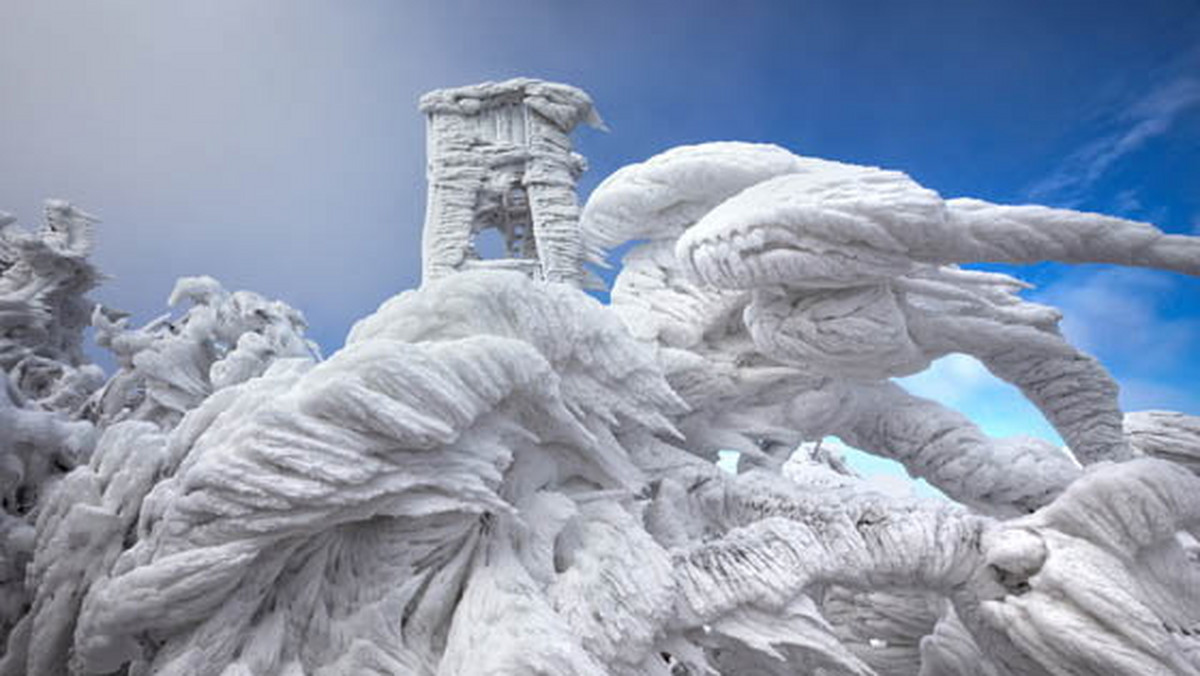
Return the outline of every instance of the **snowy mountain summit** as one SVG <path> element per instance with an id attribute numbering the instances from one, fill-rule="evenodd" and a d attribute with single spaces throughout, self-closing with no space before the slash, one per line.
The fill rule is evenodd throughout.
<path id="1" fill-rule="evenodd" d="M 1174 412 L 1122 412 L 1109 371 L 1062 337 L 1059 311 L 1023 300 L 1017 278 L 958 267 L 968 263 L 1103 262 L 1200 275 L 1200 238 L 1166 234 L 1147 224 L 1077 211 L 944 198 L 899 172 L 798 156 L 778 146 L 727 142 L 678 147 L 613 173 L 579 206 L 574 186 L 586 163 L 569 145 L 574 126 L 601 123 L 588 96 L 574 87 L 524 79 L 433 92 L 424 97 L 430 156 L 423 285 L 386 301 L 326 360 L 305 336 L 304 316 L 285 304 L 202 277 L 181 279 L 170 301 L 188 308 L 141 327 L 85 298 L 102 276 L 88 261 L 94 218 L 61 200 L 48 203 L 44 228 L 26 233 L 0 217 L 0 374 L 0 675 L 329 676 L 882 674 L 936 676 L 1200 674 L 1200 419 Z M 1025 395 L 1066 440 L 1068 450 L 1029 437 L 990 438 L 962 414 L 909 394 L 890 379 L 919 372 L 945 354 L 969 354 Z M 828 436 L 900 463 L 950 498 L 920 499 L 856 475 L 818 441 Z M 606 305 L 581 290 L 599 281 L 584 265 L 631 241 Z M 88 363 L 80 345 L 88 323 L 119 366 L 110 376 Z M 721 450 L 741 453 L 736 475 L 714 464 Z"/>

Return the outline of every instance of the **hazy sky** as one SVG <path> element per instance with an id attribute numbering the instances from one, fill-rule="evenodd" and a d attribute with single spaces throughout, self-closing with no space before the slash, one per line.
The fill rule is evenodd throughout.
<path id="1" fill-rule="evenodd" d="M 326 353 L 339 346 L 351 323 L 390 295 L 417 284 L 424 197 L 423 120 L 414 107 L 425 89 L 524 75 L 569 82 L 590 91 L 612 132 L 579 131 L 578 147 L 592 161 L 584 192 L 613 170 L 677 144 L 728 139 L 776 142 L 798 153 L 904 170 L 943 195 L 1070 206 L 1148 220 L 1171 232 L 1200 231 L 1200 4 L 1196 0 L 1120 2 L 855 2 L 405 2 L 398 0 L 0 1 L 0 206 L 34 226 L 44 197 L 64 197 L 102 218 L 96 259 L 113 279 L 95 296 L 144 320 L 161 313 L 175 277 L 204 273 L 302 308 Z M 1032 296 L 1064 307 L 1066 332 L 1102 359 L 1124 384 L 1129 408 L 1169 407 L 1200 415 L 1200 282 L 1176 275 L 1043 265 L 1016 271 L 1041 287 Z M 972 361 L 952 358 L 912 386 L 963 407 L 995 433 L 1046 428 Z"/>

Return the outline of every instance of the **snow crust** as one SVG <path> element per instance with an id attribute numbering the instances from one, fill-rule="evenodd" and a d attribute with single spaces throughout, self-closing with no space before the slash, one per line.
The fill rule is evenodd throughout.
<path id="1" fill-rule="evenodd" d="M 92 218 L 63 202 L 51 202 L 39 234 L 0 228 L 0 629 L 5 639 L 0 675 L 396 675 L 964 674 L 1200 674 L 1200 421 L 1180 413 L 1120 411 L 1109 373 L 1061 337 L 1058 311 L 1022 300 L 1019 280 L 956 267 L 969 261 L 1104 261 L 1200 273 L 1198 241 L 1107 216 L 942 198 L 898 172 L 800 157 L 776 146 L 716 143 L 674 149 L 606 178 L 562 235 L 594 259 L 633 239 L 607 306 L 576 288 L 579 270 L 540 276 L 496 268 L 447 268 L 389 300 L 353 328 L 344 347 L 325 359 L 304 336 L 304 317 L 287 305 L 201 277 L 181 280 L 169 300 L 178 310 L 141 327 L 85 298 L 100 276 L 87 261 Z M 1068 442 L 1069 452 L 1031 438 L 991 439 L 962 415 L 890 383 L 948 353 L 968 353 L 1024 392 Z M 427 112 L 468 118 L 488 106 L 528 105 L 565 130 L 591 114 L 577 90 L 522 81 L 435 93 L 421 103 Z M 829 435 L 902 464 L 952 499 L 920 499 L 857 476 L 819 440 Z M 110 378 L 86 363 L 79 345 L 88 318 L 120 367 Z M 742 452 L 737 475 L 715 467 L 721 450 Z"/>

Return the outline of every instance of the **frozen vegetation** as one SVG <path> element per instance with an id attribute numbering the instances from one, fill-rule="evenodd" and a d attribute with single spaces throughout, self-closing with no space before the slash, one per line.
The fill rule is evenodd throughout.
<path id="1" fill-rule="evenodd" d="M 779 147 L 726 142 L 676 148 L 612 174 L 578 207 L 573 183 L 585 165 L 568 143 L 576 123 L 601 124 L 586 94 L 562 85 L 517 79 L 427 95 L 431 156 L 424 284 L 393 297 L 354 327 L 344 347 L 323 360 L 294 308 L 202 277 L 181 280 L 169 298 L 178 311 L 140 327 L 86 297 L 102 276 L 88 261 L 94 218 L 62 201 L 48 202 L 42 230 L 29 233 L 0 218 L 0 573 L 0 675 L 621 675 L 891 674 L 1012 676 L 1200 674 L 1200 419 L 1173 412 L 1122 413 L 1109 372 L 1062 337 L 1057 310 L 1023 300 L 1018 279 L 957 267 L 962 263 L 1103 262 L 1200 274 L 1200 241 L 1105 215 L 941 197 L 898 172 L 797 156 Z M 962 415 L 892 384 L 950 353 L 969 354 L 1026 394 L 1067 442 L 1068 450 L 1031 438 L 990 438 Z M 917 500 L 855 475 L 822 440 L 831 434 L 866 452 L 897 460 L 951 499 Z M 581 265 L 632 241 L 605 305 L 580 289 L 594 282 Z M 88 324 L 119 364 L 112 376 L 87 363 L 80 345 Z M 474 239 L 489 228 L 501 232 L 507 257 L 485 261 Z M 720 451 L 740 452 L 738 474 L 715 467 Z"/>

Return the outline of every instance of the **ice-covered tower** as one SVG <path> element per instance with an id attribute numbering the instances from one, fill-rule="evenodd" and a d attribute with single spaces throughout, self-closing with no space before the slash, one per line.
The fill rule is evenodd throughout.
<path id="1" fill-rule="evenodd" d="M 428 198 L 423 237 L 423 281 L 429 281 L 459 270 L 482 268 L 519 269 L 538 279 L 580 285 L 583 257 L 575 185 L 586 164 L 583 157 L 572 151 L 569 135 L 578 124 L 602 125 L 589 96 L 575 87 L 523 78 L 430 92 L 421 98 L 420 108 L 427 116 L 427 152 Z M 492 228 L 502 236 L 506 258 L 483 260 L 476 248 L 476 236 Z"/>

